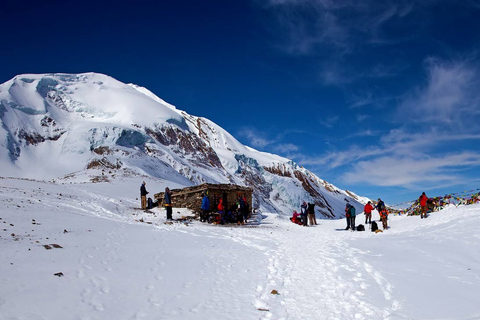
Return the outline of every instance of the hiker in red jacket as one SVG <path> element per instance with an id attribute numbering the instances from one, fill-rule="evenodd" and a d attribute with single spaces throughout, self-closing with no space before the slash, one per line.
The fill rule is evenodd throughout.
<path id="1" fill-rule="evenodd" d="M 372 211 L 374 208 L 371 204 L 371 203 L 369 200 L 368 203 L 364 206 L 365 220 L 365 224 L 369 223 L 370 225 L 371 223 Z"/>
<path id="2" fill-rule="evenodd" d="M 427 218 L 427 202 L 428 198 L 425 193 L 424 191 L 421 196 L 420 195 L 419 200 L 421 208 L 421 219 L 426 218 Z"/>

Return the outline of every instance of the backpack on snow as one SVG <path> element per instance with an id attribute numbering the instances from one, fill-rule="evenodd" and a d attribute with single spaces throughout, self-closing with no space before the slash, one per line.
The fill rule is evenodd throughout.
<path id="1" fill-rule="evenodd" d="M 374 232 L 377 230 L 378 230 L 378 226 L 376 222 L 374 221 L 372 221 L 371 227 L 371 231 Z"/>
<path id="2" fill-rule="evenodd" d="M 365 231 L 365 229 L 364 225 L 360 224 L 359 224 L 356 229 L 358 231 Z"/>
<path id="3" fill-rule="evenodd" d="M 147 201 L 147 209 L 152 209 L 153 207 L 153 200 L 149 197 Z"/>

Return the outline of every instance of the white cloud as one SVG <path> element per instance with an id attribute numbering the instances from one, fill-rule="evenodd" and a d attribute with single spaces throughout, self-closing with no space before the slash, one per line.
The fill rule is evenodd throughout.
<path id="1" fill-rule="evenodd" d="M 279 144 L 274 146 L 276 147 L 272 148 L 277 152 L 279 152 L 283 154 L 287 154 L 291 152 L 295 152 L 299 150 L 299 148 L 297 145 L 290 143 L 286 143 L 288 144 Z"/>
<path id="2" fill-rule="evenodd" d="M 273 143 L 273 141 L 269 139 L 265 138 L 263 133 L 258 131 L 259 130 L 244 128 L 239 133 L 239 135 L 244 137 L 248 139 L 249 143 L 252 147 L 261 149 Z"/>
<path id="3" fill-rule="evenodd" d="M 405 100 L 399 108 L 402 118 L 409 117 L 412 121 L 421 122 L 446 123 L 450 124 L 455 123 L 463 123 L 464 117 L 479 116 L 480 91 L 478 90 L 480 83 L 480 71 L 476 64 L 471 59 L 463 59 L 455 61 L 445 61 L 433 58 L 428 58 L 426 64 L 427 80 L 424 86 L 418 89 Z"/>
<path id="4" fill-rule="evenodd" d="M 341 151 L 333 151 L 321 157 L 305 157 L 297 160 L 298 163 L 325 171 L 338 170 L 344 171 L 340 175 L 342 182 L 350 185 L 361 184 L 384 186 L 390 186 L 415 189 L 421 186 L 426 189 L 434 187 L 456 185 L 466 181 L 472 181 L 472 177 L 466 176 L 463 170 L 471 169 L 480 167 L 480 153 L 476 150 L 455 152 L 458 148 L 457 144 L 468 145 L 476 145 L 480 138 L 480 134 L 459 133 L 454 135 L 450 132 L 432 130 L 428 132 L 411 133 L 406 127 L 392 130 L 387 134 L 381 137 L 378 144 L 366 147 L 358 145 L 352 145 Z"/>
<path id="5" fill-rule="evenodd" d="M 361 161 L 355 164 L 353 170 L 342 175 L 342 180 L 347 183 L 352 184 L 357 184 L 362 183 L 381 186 L 399 186 L 410 189 L 435 185 L 457 185 L 462 178 L 457 171 L 458 170 L 480 165 L 480 154 L 473 152 L 465 152 L 458 154 L 452 154 L 436 157 L 425 157 L 421 158 L 405 157 L 394 157 L 386 156 L 374 159 L 370 161 Z"/>

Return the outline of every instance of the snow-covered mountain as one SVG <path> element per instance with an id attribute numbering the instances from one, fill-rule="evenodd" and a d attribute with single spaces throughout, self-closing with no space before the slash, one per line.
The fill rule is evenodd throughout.
<path id="1" fill-rule="evenodd" d="M 361 209 L 361 204 L 368 200 L 348 191 L 341 190 L 288 159 L 275 155 L 258 151 L 243 145 L 222 128 L 208 119 L 190 115 L 167 103 L 145 88 L 130 84 L 125 84 L 105 75 L 94 73 L 78 74 L 28 74 L 20 75 L 0 85 L 0 145 L 3 150 L 0 154 L 0 176 L 49 180 L 92 181 L 106 181 L 124 176 L 150 177 L 171 182 L 176 187 L 189 186 L 206 182 L 213 183 L 232 183 L 254 187 L 254 206 L 270 212 L 275 211 L 290 215 L 293 210 L 299 210 L 302 201 L 316 203 L 317 215 L 330 218 L 343 216 L 346 200 Z M 149 190 L 155 192 L 163 190 Z"/>

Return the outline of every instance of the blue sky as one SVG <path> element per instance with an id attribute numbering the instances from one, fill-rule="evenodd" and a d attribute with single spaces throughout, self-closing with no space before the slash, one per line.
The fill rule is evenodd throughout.
<path id="1" fill-rule="evenodd" d="M 123 82 L 144 86 L 168 102 L 193 115 L 205 117 L 219 124 L 246 145 L 290 158 L 329 182 L 367 197 L 384 199 L 390 204 L 416 199 L 423 190 L 430 196 L 480 188 L 480 0 L 373 1 L 293 0 L 193 1 L 138 1 L 127 3 L 43 1 L 36 4 L 9 2 L 0 11 L 2 38 L 0 82 L 4 82 L 21 73 L 96 72 L 107 74 Z"/>

